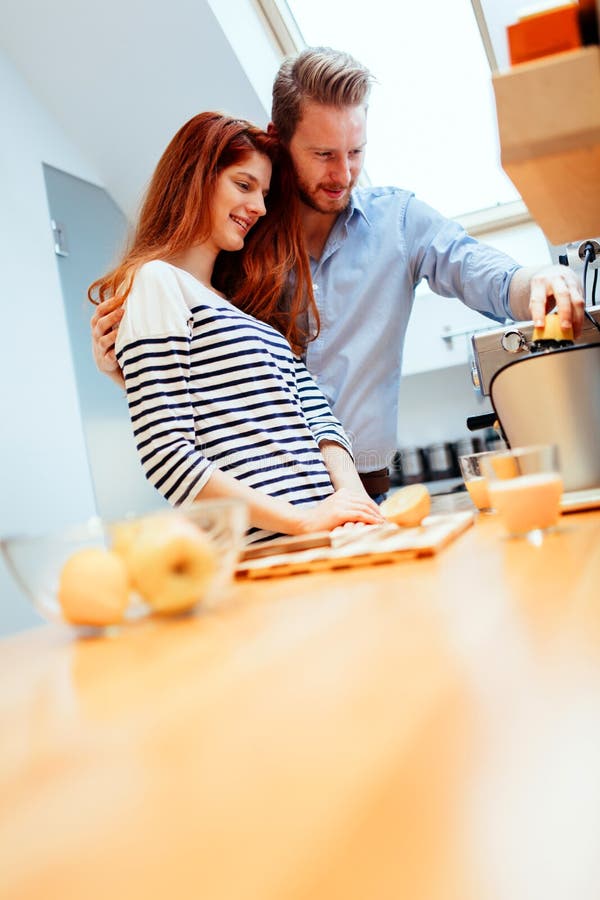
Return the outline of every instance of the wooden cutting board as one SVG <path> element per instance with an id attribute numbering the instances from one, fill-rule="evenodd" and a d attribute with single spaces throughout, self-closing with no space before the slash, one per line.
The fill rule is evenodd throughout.
<path id="1" fill-rule="evenodd" d="M 376 526 L 348 526 L 320 536 L 320 546 L 312 546 L 305 549 L 289 549 L 291 542 L 287 538 L 278 543 L 261 545 L 272 550 L 271 555 L 242 559 L 237 568 L 237 578 L 264 578 L 358 566 L 379 564 L 435 554 L 472 525 L 475 515 L 470 510 L 452 513 L 428 516 L 419 528 L 404 528 L 388 523 Z"/>

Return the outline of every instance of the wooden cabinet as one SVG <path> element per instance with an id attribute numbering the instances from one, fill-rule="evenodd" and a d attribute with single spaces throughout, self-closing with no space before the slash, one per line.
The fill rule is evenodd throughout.
<path id="1" fill-rule="evenodd" d="M 495 91 L 503 167 L 514 183 L 534 218 L 554 245 L 600 235 L 600 46 L 589 46 L 581 49 L 558 54 L 520 65 L 494 75 L 492 80 Z"/>

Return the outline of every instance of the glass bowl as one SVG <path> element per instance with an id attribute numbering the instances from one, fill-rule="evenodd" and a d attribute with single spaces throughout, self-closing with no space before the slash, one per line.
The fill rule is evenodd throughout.
<path id="1" fill-rule="evenodd" d="M 64 622 L 87 631 L 103 631 L 152 615 L 184 614 L 198 608 L 215 607 L 226 594 L 240 556 L 248 523 L 246 505 L 239 500 L 198 501 L 185 511 L 171 509 L 114 522 L 93 518 L 86 523 L 43 535 L 10 537 L 1 540 L 0 544 L 9 569 L 40 615 L 49 622 Z"/>

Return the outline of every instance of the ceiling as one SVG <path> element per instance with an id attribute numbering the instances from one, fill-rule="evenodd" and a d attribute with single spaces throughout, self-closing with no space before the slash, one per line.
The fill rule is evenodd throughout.
<path id="1" fill-rule="evenodd" d="M 179 126 L 198 111 L 217 108 L 265 125 L 269 115 L 248 78 L 207 0 L 171 0 L 164 4 L 135 0 L 107 0 L 94 4 L 73 0 L 3 0 L 0 46 L 69 137 L 101 174 L 102 182 L 129 218 L 133 218 L 142 192 L 163 149 Z"/>

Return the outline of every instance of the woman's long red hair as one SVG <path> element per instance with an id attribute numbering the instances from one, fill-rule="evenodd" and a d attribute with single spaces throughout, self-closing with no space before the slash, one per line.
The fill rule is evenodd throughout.
<path id="1" fill-rule="evenodd" d="M 135 273 L 140 266 L 153 259 L 168 260 L 208 238 L 211 231 L 211 206 L 219 174 L 226 167 L 240 163 L 251 151 L 257 151 L 271 159 L 273 171 L 266 203 L 267 212 L 250 231 L 241 250 L 236 252 L 222 252 L 218 255 L 211 284 L 240 309 L 273 326 L 287 338 L 295 353 L 300 354 L 310 337 L 307 332 L 310 312 L 318 330 L 318 313 L 314 302 L 311 273 L 299 216 L 299 201 L 291 162 L 284 148 L 272 137 L 250 123 L 213 112 L 206 112 L 193 117 L 174 136 L 160 160 L 149 185 L 132 241 L 116 268 L 94 282 L 88 290 L 88 298 L 95 304 L 111 296 L 122 305 L 130 292 Z"/>

